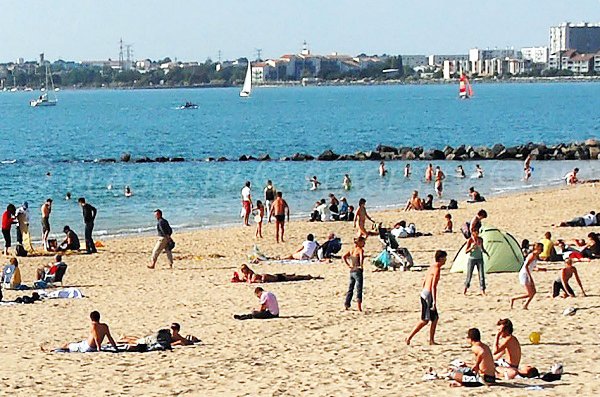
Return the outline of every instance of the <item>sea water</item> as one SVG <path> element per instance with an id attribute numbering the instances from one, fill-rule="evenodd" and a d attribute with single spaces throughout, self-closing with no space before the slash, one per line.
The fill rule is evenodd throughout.
<path id="1" fill-rule="evenodd" d="M 0 202 L 19 204 L 26 200 L 30 203 L 34 232 L 39 222 L 39 207 L 48 196 L 55 200 L 51 220 L 54 233 L 67 224 L 82 234 L 81 212 L 75 200 L 82 195 L 99 210 L 95 228 L 99 235 L 116 235 L 151 231 L 154 225 L 152 210 L 159 208 L 176 228 L 206 227 L 239 222 L 241 188 L 246 180 L 252 181 L 254 199 L 261 199 L 266 180 L 271 178 L 291 206 L 292 214 L 306 216 L 317 199 L 326 198 L 330 192 L 347 197 L 351 205 L 364 196 L 370 208 L 401 207 L 415 188 L 423 196 L 433 192 L 433 186 L 424 182 L 425 161 L 412 161 L 413 175 L 408 180 L 403 174 L 404 162 L 387 162 L 389 173 L 385 178 L 378 177 L 378 162 L 206 162 L 200 160 L 210 157 L 269 154 L 274 160 L 300 151 L 316 155 L 329 148 L 340 154 L 372 149 L 378 144 L 442 148 L 446 145 L 478 145 L 568 142 L 598 136 L 600 117 L 596 108 L 600 100 L 600 85 L 587 83 L 556 84 L 483 84 L 475 86 L 475 97 L 468 101 L 458 100 L 455 85 L 335 87 L 256 88 L 251 98 L 239 98 L 237 89 L 107 90 L 65 90 L 58 93 L 58 107 L 30 108 L 27 104 L 36 92 L 0 93 L 1 136 L 0 157 Z M 576 166 L 582 169 L 582 177 L 597 178 L 600 170 L 600 161 L 535 161 L 533 177 L 527 182 L 522 181 L 522 161 L 481 161 L 486 176 L 482 179 L 470 178 L 476 163 L 463 162 L 468 178 L 462 179 L 453 176 L 458 162 L 437 161 L 447 175 L 443 199 L 435 204 L 447 203 L 450 198 L 465 200 L 468 187 L 474 186 L 483 196 L 560 184 L 562 176 Z M 134 157 L 186 157 L 185 163 L 90 163 L 83 160 L 117 158 L 125 151 Z M 323 184 L 318 191 L 310 191 L 307 179 L 315 174 Z M 353 182 L 351 191 L 342 190 L 343 175 L 348 173 Z M 200 105 L 198 110 L 177 110 L 186 100 Z M 135 194 L 125 199 L 122 190 L 128 184 Z M 68 190 L 74 199 L 63 200 Z"/>

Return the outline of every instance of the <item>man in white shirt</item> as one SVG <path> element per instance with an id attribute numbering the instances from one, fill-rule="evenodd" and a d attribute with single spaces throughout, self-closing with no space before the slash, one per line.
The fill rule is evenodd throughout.
<path id="1" fill-rule="evenodd" d="M 290 259 L 304 260 L 308 260 L 312 259 L 318 247 L 318 243 L 314 241 L 314 234 L 308 234 L 306 239 L 303 243 L 301 247 L 294 253 L 286 258 L 281 258 L 283 259 L 292 260 Z"/>
<path id="2" fill-rule="evenodd" d="M 331 219 L 331 212 L 328 205 L 326 203 L 325 199 L 320 200 L 320 205 L 315 208 L 315 210 L 319 213 L 320 219 L 323 222 L 332 220 Z"/>
<path id="3" fill-rule="evenodd" d="M 405 220 L 400 222 L 396 223 L 394 227 L 390 232 L 394 237 L 399 238 L 406 238 L 410 235 L 409 234 L 406 228 L 406 224 Z"/>
<path id="4" fill-rule="evenodd" d="M 585 226 L 595 226 L 597 222 L 597 218 L 595 212 L 593 211 L 589 211 L 591 212 L 583 216 L 584 222 L 585 222 Z"/>
<path id="5" fill-rule="evenodd" d="M 245 184 L 241 191 L 242 203 L 243 221 L 245 226 L 249 226 L 249 217 L 251 212 L 252 204 L 251 192 L 250 188 L 251 184 L 248 180 Z"/>
<path id="6" fill-rule="evenodd" d="M 579 181 L 577 177 L 579 170 L 578 168 L 574 168 L 574 170 L 565 175 L 564 179 L 565 179 L 567 185 L 573 185 L 579 183 Z"/>
<path id="7" fill-rule="evenodd" d="M 259 309 L 254 311 L 250 314 L 234 315 L 234 318 L 240 320 L 253 319 L 266 319 L 275 318 L 279 317 L 279 308 L 277 299 L 275 295 L 271 292 L 265 291 L 262 287 L 258 287 L 254 290 L 256 295 L 260 301 L 260 305 Z"/>

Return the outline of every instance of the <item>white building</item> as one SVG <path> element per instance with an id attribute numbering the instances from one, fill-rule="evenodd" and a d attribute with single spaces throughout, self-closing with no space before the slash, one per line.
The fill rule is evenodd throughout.
<path id="1" fill-rule="evenodd" d="M 521 52 L 524 60 L 528 60 L 534 63 L 542 63 L 546 64 L 548 62 L 549 52 L 549 47 L 525 47 L 521 49 Z"/>

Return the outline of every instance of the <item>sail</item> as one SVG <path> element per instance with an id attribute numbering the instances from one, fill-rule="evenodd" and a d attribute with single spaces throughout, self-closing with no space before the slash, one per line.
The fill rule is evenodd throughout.
<path id="1" fill-rule="evenodd" d="M 245 97 L 246 97 L 250 96 L 252 87 L 251 63 L 248 60 L 248 66 L 242 90 L 240 93 L 240 96 Z"/>
<path id="2" fill-rule="evenodd" d="M 459 97 L 462 98 L 468 98 L 472 96 L 473 95 L 473 91 L 470 84 L 468 79 L 465 74 L 461 74 L 461 76 L 459 82 Z"/>
<path id="3" fill-rule="evenodd" d="M 58 101 L 55 91 L 56 91 L 50 70 L 47 64 L 46 67 L 45 85 L 39 98 L 30 101 L 30 106 L 34 107 L 47 106 L 55 106 Z"/>

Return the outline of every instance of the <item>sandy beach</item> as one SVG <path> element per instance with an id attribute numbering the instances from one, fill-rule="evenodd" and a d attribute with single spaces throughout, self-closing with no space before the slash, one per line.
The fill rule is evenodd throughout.
<path id="1" fill-rule="evenodd" d="M 575 395 L 588 396 L 600 394 L 600 343 L 598 337 L 600 298 L 600 261 L 576 264 L 589 297 L 578 297 L 567 300 L 549 298 L 550 289 L 560 263 L 551 264 L 548 271 L 533 274 L 539 290 L 528 311 L 509 308 L 509 296 L 522 292 L 517 273 L 488 274 L 488 296 L 478 297 L 476 277 L 469 296 L 462 296 L 464 274 L 449 274 L 451 261 L 465 240 L 457 229 L 481 207 L 488 211 L 487 225 L 495 225 L 521 239 L 536 241 L 548 230 L 558 239 L 584 238 L 591 231 L 600 232 L 600 227 L 578 228 L 558 228 L 551 225 L 600 208 L 597 186 L 583 185 L 577 187 L 496 197 L 481 205 L 461 203 L 453 213 L 455 233 L 443 234 L 445 211 L 403 212 L 396 210 L 370 214 L 375 220 L 388 226 L 401 219 L 416 223 L 418 230 L 434 235 L 400 241 L 411 251 L 417 264 L 431 265 L 435 249 L 447 250 L 449 255 L 439 286 L 440 320 L 437 335 L 438 346 L 428 346 L 425 329 L 407 347 L 404 340 L 420 317 L 419 294 L 424 272 L 374 272 L 370 261 L 383 247 L 377 238 L 368 239 L 366 249 L 364 312 L 344 310 L 343 302 L 348 282 L 348 271 L 339 258 L 331 263 L 294 264 L 266 263 L 250 266 L 258 272 L 310 274 L 325 277 L 321 280 L 262 285 L 277 295 L 281 309 L 280 319 L 237 321 L 231 315 L 247 312 L 258 305 L 252 285 L 230 283 L 231 274 L 245 263 L 255 241 L 253 227 L 236 227 L 176 233 L 175 268 L 167 269 L 165 257 L 161 256 L 156 270 L 146 269 L 155 237 L 136 237 L 104 241 L 106 247 L 97 255 L 68 255 L 65 286 L 79 287 L 87 298 L 78 300 L 49 300 L 31 305 L 0 306 L 0 395 L 29 396 L 62 395 L 168 395 L 285 396 L 294 395 L 341 396 L 494 395 Z M 523 363 L 547 372 L 553 363 L 562 362 L 566 373 L 560 381 L 549 383 L 538 380 L 501 381 L 499 386 L 467 390 L 448 388 L 448 381 L 421 381 L 422 375 L 431 367 L 441 373 L 452 359 L 472 360 L 465 336 L 468 328 L 479 327 L 484 343 L 493 344 L 498 319 L 507 317 L 514 321 L 515 333 L 523 345 Z M 182 324 L 182 334 L 196 334 L 203 342 L 197 346 L 176 349 L 171 352 L 131 353 L 58 354 L 40 351 L 85 338 L 89 327 L 88 315 L 91 310 L 98 310 L 114 335 L 147 335 L 175 321 Z M 295 251 L 310 231 L 322 242 L 330 231 L 336 232 L 344 243 L 343 253 L 350 248 L 354 231 L 350 222 L 312 223 L 294 220 L 288 227 L 285 244 L 275 244 L 273 225 L 264 226 L 265 238 L 258 242 L 261 251 L 270 256 L 287 255 Z M 32 257 L 21 260 L 23 281 L 31 285 L 37 267 L 49 261 L 51 257 Z M 541 332 L 541 343 L 533 346 L 527 338 L 531 331 Z M 561 314 L 568 305 L 579 308 L 575 316 L 565 317 Z M 5 300 L 25 294 L 4 290 Z M 163 208 L 165 219 L 175 209 Z M 531 386 L 540 386 L 540 392 L 525 389 Z"/>

